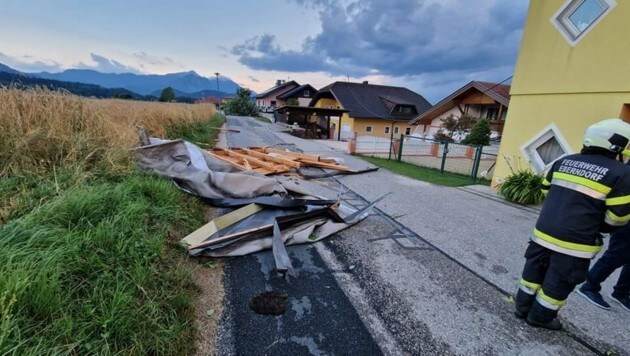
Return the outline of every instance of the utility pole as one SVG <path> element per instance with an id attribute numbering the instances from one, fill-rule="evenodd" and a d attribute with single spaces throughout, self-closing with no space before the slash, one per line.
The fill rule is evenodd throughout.
<path id="1" fill-rule="evenodd" d="M 220 73 L 218 72 L 213 73 L 216 75 L 217 91 L 217 96 L 218 100 L 217 107 L 219 107 L 221 103 L 220 93 L 219 88 L 219 77 Z"/>

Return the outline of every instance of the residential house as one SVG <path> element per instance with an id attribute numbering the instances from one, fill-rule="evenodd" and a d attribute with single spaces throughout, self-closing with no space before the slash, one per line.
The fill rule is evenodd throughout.
<path id="1" fill-rule="evenodd" d="M 411 125 L 417 125 L 415 129 L 412 133 L 413 136 L 432 137 L 442 126 L 443 120 L 451 116 L 457 119 L 464 116 L 476 118 L 484 118 L 489 120 L 491 129 L 497 136 L 502 134 L 510 98 L 509 93 L 510 89 L 510 85 L 495 83 L 476 81 L 473 81 L 460 88 L 408 123 Z"/>
<path id="2" fill-rule="evenodd" d="M 285 105 L 286 101 L 277 97 L 300 86 L 297 82 L 291 81 L 277 80 L 276 85 L 273 87 L 257 95 L 256 96 L 256 105 L 263 111 L 268 112 L 272 112 L 276 108 Z"/>
<path id="3" fill-rule="evenodd" d="M 317 90 L 309 84 L 305 84 L 297 87 L 277 96 L 278 101 L 283 104 L 278 106 L 284 105 L 291 99 L 297 100 L 297 106 L 308 106 L 312 99 L 317 93 Z"/>
<path id="4" fill-rule="evenodd" d="M 557 159 L 563 155 L 578 152 L 582 146 L 583 133 L 588 126 L 603 119 L 617 117 L 630 121 L 630 82 L 627 77 L 630 72 L 630 46 L 626 45 L 630 31 L 627 24 L 627 16 L 630 12 L 630 1 L 608 0 L 531 0 L 511 90 L 510 110 L 505 125 L 493 182 L 495 186 L 515 170 L 531 168 L 541 174 Z"/>
<path id="5" fill-rule="evenodd" d="M 362 83 L 335 82 L 320 89 L 309 105 L 315 107 L 348 110 L 339 118 L 331 118 L 331 129 L 338 140 L 350 138 L 353 134 L 388 138 L 402 134 L 410 134 L 412 129 L 408 122 L 430 108 L 431 104 L 422 96 L 406 88 L 371 84 L 366 81 Z"/>

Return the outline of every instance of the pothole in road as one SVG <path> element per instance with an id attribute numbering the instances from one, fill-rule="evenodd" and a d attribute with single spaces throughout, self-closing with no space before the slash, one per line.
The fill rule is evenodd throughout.
<path id="1" fill-rule="evenodd" d="M 282 315 L 286 310 L 286 304 L 287 296 L 275 291 L 270 291 L 261 293 L 251 299 L 250 303 L 250 307 L 255 313 L 263 315 Z"/>

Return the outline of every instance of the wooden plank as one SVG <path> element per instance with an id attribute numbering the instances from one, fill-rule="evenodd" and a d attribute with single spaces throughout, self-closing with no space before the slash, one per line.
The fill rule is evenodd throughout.
<path id="1" fill-rule="evenodd" d="M 242 149 L 246 154 L 254 157 L 281 164 L 294 168 L 300 168 L 300 163 L 296 161 L 290 159 L 272 156 L 261 152 L 249 149 Z"/>
<path id="2" fill-rule="evenodd" d="M 194 245 L 188 247 L 188 250 L 191 250 L 216 244 L 227 241 L 246 235 L 265 230 L 270 229 L 274 226 L 271 224 L 263 225 L 259 227 L 245 230 L 231 234 L 215 239 L 207 241 Z"/>
<path id="3" fill-rule="evenodd" d="M 293 152 L 270 148 L 263 148 L 263 152 L 268 153 L 273 153 L 294 158 L 295 159 L 305 160 L 312 161 L 320 161 L 320 156 L 316 155 L 310 155 Z"/>
<path id="4" fill-rule="evenodd" d="M 198 245 L 219 231 L 240 221 L 264 209 L 263 206 L 255 204 L 250 204 L 243 207 L 218 217 L 204 225 L 181 240 L 181 243 L 187 246 Z"/>
<path id="5" fill-rule="evenodd" d="M 256 158 L 245 155 L 233 150 L 229 150 L 226 152 L 231 156 L 240 158 L 244 160 L 246 159 L 252 167 L 257 166 L 256 168 L 263 168 L 272 172 L 276 172 L 285 171 L 289 170 L 289 167 L 272 163 L 266 162 Z"/>
<path id="6" fill-rule="evenodd" d="M 209 151 L 208 153 L 220 160 L 236 167 L 242 170 L 247 170 L 249 169 L 245 166 L 237 162 L 233 159 L 228 159 L 230 158 L 219 154 L 217 154 L 213 151 Z"/>
<path id="7" fill-rule="evenodd" d="M 306 165 L 320 168 L 337 170 L 342 171 L 346 171 L 350 172 L 353 171 L 353 170 L 346 166 L 321 162 L 304 162 L 305 164 Z"/>

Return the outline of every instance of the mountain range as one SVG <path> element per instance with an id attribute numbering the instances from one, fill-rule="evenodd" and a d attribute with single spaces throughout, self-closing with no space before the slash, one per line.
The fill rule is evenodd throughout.
<path id="1" fill-rule="evenodd" d="M 217 90 L 217 77 L 204 77 L 193 71 L 173 73 L 161 75 L 152 74 L 116 73 L 104 73 L 87 69 L 70 69 L 57 73 L 44 72 L 34 73 L 20 72 L 0 63 L 0 72 L 5 72 L 17 75 L 58 81 L 90 84 L 112 89 L 122 88 L 144 96 L 154 96 L 158 97 L 163 89 L 170 86 L 175 90 L 176 97 L 198 98 L 212 96 L 227 96 L 235 94 L 239 85 L 227 77 L 219 76 L 218 91 Z"/>

